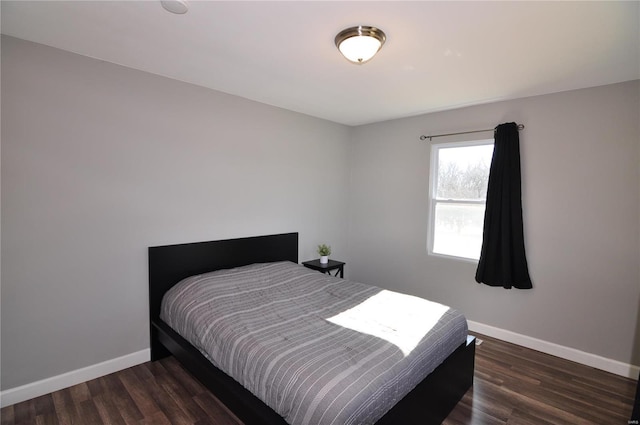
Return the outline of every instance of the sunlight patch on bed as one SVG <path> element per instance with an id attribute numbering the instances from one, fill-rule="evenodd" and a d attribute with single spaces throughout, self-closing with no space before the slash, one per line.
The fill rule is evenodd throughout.
<path id="1" fill-rule="evenodd" d="M 334 324 L 383 339 L 397 346 L 405 356 L 409 355 L 422 339 L 437 323 L 449 308 L 443 305 L 420 298 L 390 291 L 384 290 L 352 308 L 327 319 Z"/>

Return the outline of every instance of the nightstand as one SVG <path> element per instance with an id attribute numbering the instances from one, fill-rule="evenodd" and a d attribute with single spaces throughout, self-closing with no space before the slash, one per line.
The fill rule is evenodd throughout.
<path id="1" fill-rule="evenodd" d="M 305 267 L 325 273 L 330 275 L 336 277 L 344 278 L 344 266 L 346 263 L 329 259 L 327 264 L 322 264 L 318 258 L 314 260 L 306 261 L 302 263 Z M 330 272 L 335 271 L 335 275 Z"/>

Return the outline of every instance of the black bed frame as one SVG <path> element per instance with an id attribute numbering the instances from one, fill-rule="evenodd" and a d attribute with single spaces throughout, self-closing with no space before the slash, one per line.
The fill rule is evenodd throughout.
<path id="1" fill-rule="evenodd" d="M 172 354 L 246 425 L 286 425 L 285 420 L 236 381 L 215 367 L 196 349 L 159 318 L 162 297 L 173 286 L 186 277 L 216 270 L 263 262 L 286 261 L 298 262 L 298 233 L 283 234 L 153 247 L 149 247 L 149 283 L 151 358 L 152 362 Z M 473 383 L 475 344 L 474 337 L 468 337 L 466 341 L 415 388 L 378 421 L 376 425 L 407 424 L 426 425 L 439 424 L 443 421 Z"/>

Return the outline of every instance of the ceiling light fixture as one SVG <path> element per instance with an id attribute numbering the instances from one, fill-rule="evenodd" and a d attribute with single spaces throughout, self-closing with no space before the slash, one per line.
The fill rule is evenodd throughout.
<path id="1" fill-rule="evenodd" d="M 172 13 L 177 14 L 185 14 L 188 10 L 188 5 L 186 0 L 164 0 L 160 2 L 164 9 Z"/>
<path id="2" fill-rule="evenodd" d="M 338 33 L 335 39 L 336 46 L 346 59 L 357 64 L 363 64 L 370 60 L 380 49 L 386 40 L 386 36 L 384 32 L 376 27 L 366 26 L 358 26 L 348 28 Z"/>

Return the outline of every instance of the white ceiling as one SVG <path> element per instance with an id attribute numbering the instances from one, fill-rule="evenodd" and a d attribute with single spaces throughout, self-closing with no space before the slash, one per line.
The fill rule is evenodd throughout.
<path id="1" fill-rule="evenodd" d="M 347 125 L 357 125 L 482 103 L 640 79 L 640 2 L 541 2 L 317 1 L 190 1 L 190 11 L 183 15 L 170 14 L 162 8 L 159 1 L 1 1 L 1 33 L 180 80 Z M 371 25 L 384 29 L 388 40 L 377 56 L 367 64 L 357 66 L 346 61 L 334 46 L 334 37 L 341 29 L 356 25 Z"/>

